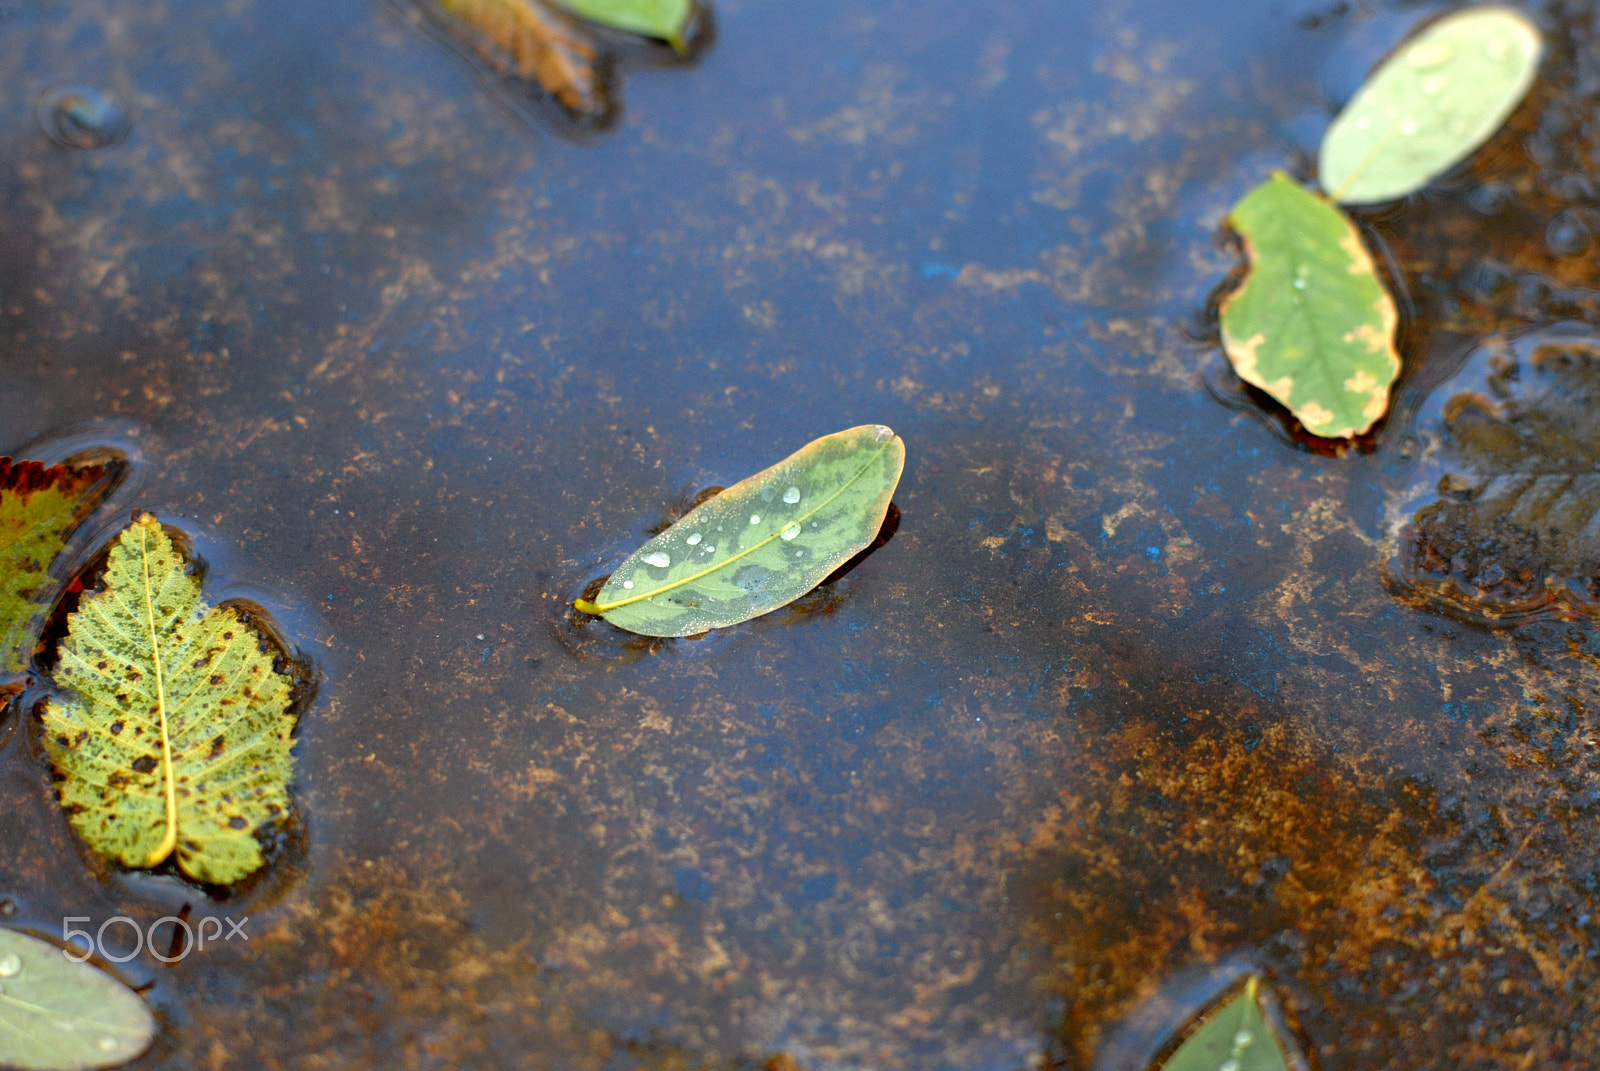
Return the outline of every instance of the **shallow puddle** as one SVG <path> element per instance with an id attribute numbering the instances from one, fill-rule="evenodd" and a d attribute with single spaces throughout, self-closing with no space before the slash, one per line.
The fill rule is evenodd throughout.
<path id="1" fill-rule="evenodd" d="M 1386 586 L 1397 510 L 1429 459 L 1429 406 L 1482 342 L 1600 317 L 1592 263 L 1598 67 L 1589 6 L 1548 9 L 1549 59 L 1530 100 L 1474 160 L 1413 199 L 1357 216 L 1402 296 L 1404 373 L 1391 417 L 1342 458 L 1315 453 L 1221 367 L 1204 309 L 1238 262 L 1220 227 L 1229 206 L 1276 167 L 1302 173 L 1343 94 L 1434 7 L 1291 4 L 715 4 L 716 40 L 690 64 L 630 66 L 613 128 L 573 144 L 502 105 L 471 66 L 380 2 L 111 5 L 18 5 L 0 28 L 0 328 L 6 343 L 5 448 L 84 440 L 129 450 L 135 471 L 97 523 L 109 535 L 140 507 L 190 535 L 221 590 L 263 605 L 321 682 L 298 727 L 295 842 L 260 885 L 215 898 L 171 875 L 112 875 L 87 864 L 57 804 L 26 713 L 0 715 L 0 921 L 59 938 L 64 918 L 248 917 L 247 935 L 164 962 L 142 951 L 119 969 L 156 1007 L 163 1033 L 139 1067 L 911 1068 L 1137 1067 L 1246 971 L 1270 985 L 1287 1030 L 1321 1069 L 1593 1065 L 1600 979 L 1599 643 L 1590 624 L 1538 613 L 1497 628 L 1434 612 Z M 888 424 L 908 445 L 893 539 L 801 604 L 701 638 L 641 642 L 574 619 L 570 603 L 708 485 L 729 485 L 822 434 L 865 423 Z M 60 148 L 40 131 L 35 101 L 58 85 L 91 85 L 126 109 L 128 136 L 103 148 Z"/>

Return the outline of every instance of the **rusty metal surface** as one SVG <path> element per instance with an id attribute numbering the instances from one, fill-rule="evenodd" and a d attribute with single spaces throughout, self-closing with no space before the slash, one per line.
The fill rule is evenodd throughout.
<path id="1" fill-rule="evenodd" d="M 617 127 L 574 145 L 496 103 L 470 68 L 380 2 L 39 3 L 8 4 L 0 38 L 0 301 L 5 449 L 46 454 L 68 441 L 120 443 L 137 467 L 121 498 L 186 530 L 209 561 L 211 589 L 260 601 L 323 676 L 299 733 L 298 827 L 267 881 L 219 901 L 168 878 L 110 874 L 81 854 L 56 806 L 24 712 L 0 720 L 0 919 L 55 934 L 63 917 L 247 916 L 250 936 L 163 965 L 145 951 L 122 967 L 163 1017 L 147 1068 L 907 1068 L 1139 1067 L 1203 997 L 1247 969 L 1266 977 L 1300 1041 L 1322 1069 L 1595 1067 L 1600 945 L 1596 694 L 1600 649 L 1591 625 L 1538 617 L 1508 629 L 1465 624 L 1399 600 L 1385 584 L 1390 508 L 1418 464 L 1418 407 L 1484 336 L 1553 321 L 1591 322 L 1595 45 L 1587 4 L 1545 13 L 1552 50 L 1537 94 L 1470 169 L 1407 204 L 1363 218 L 1408 293 L 1407 371 L 1396 413 L 1365 451 L 1334 459 L 1300 449 L 1218 370 L 1202 310 L 1235 261 L 1217 231 L 1229 205 L 1272 168 L 1297 164 L 1355 80 L 1426 11 L 1272 4 L 718 3 L 718 42 L 692 66 L 629 70 Z M 909 444 L 895 538 L 805 605 L 699 639 L 645 644 L 570 616 L 568 602 L 702 487 L 736 481 L 825 431 L 887 423 Z M 115 93 L 133 124 L 125 141 L 88 152 L 51 145 L 33 117 L 38 94 L 65 82 Z"/>

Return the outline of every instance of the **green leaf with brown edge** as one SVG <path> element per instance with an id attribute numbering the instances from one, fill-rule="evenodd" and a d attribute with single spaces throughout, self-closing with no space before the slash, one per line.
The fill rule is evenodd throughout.
<path id="1" fill-rule="evenodd" d="M 1320 144 L 1319 167 L 1320 180 L 1332 199 L 1345 204 L 1381 202 L 1408 195 L 1469 156 L 1502 126 L 1528 91 L 1536 75 L 1542 52 L 1542 34 L 1526 15 L 1506 7 L 1486 5 L 1467 8 L 1437 20 L 1407 42 L 1373 72 L 1331 125 Z"/>
<path id="2" fill-rule="evenodd" d="M 17 1071 L 84 1071 L 121 1066 L 146 1052 L 157 1031 L 156 1021 L 141 996 L 111 975 L 82 959 L 85 954 L 69 957 L 61 947 L 15 930 L 0 928 L 0 1066 Z"/>
<path id="3" fill-rule="evenodd" d="M 666 41 L 680 52 L 684 50 L 683 34 L 694 9 L 693 0 L 557 0 L 561 7 L 580 17 L 602 25 Z"/>
<path id="4" fill-rule="evenodd" d="M 1353 223 L 1330 202 L 1311 193 L 1279 172 L 1236 203 L 1227 221 L 1243 240 L 1250 270 L 1241 286 L 1225 298 L 1221 307 L 1221 332 L 1225 352 L 1239 376 L 1284 404 L 1311 434 L 1332 440 L 1365 433 L 1386 411 L 1392 386 L 1401 368 L 1395 345 L 1397 312 Z"/>
<path id="5" fill-rule="evenodd" d="M 208 607 L 186 561 L 155 518 L 140 513 L 111 548 L 102 591 L 86 595 L 69 618 L 54 679 L 61 693 L 46 703 L 42 715 L 45 745 L 61 779 L 58 792 L 74 829 L 96 853 L 130 867 L 155 867 L 174 854 L 180 871 L 198 881 L 220 885 L 235 883 L 265 862 L 255 832 L 282 823 L 289 811 L 288 785 L 292 772 L 291 680 L 274 668 L 274 652 L 232 607 Z"/>
<path id="6" fill-rule="evenodd" d="M 80 465 L 60 464 L 47 468 L 39 462 L 0 457 L 0 673 L 19 673 L 25 669 L 44 618 L 63 583 L 51 567 L 77 528 L 109 494 L 122 475 L 123 465 L 115 461 Z"/>
<path id="7" fill-rule="evenodd" d="M 1197 1028 L 1160 1066 L 1159 1071 L 1290 1071 L 1288 1060 L 1280 1043 L 1262 1011 L 1259 1001 L 1260 981 L 1252 976 L 1237 996 L 1208 1014 Z"/>
<path id="8" fill-rule="evenodd" d="M 686 636 L 742 622 L 788 604 L 816 587 L 833 570 L 870 544 L 879 532 L 904 465 L 904 442 L 886 426 L 866 425 L 818 438 L 777 464 L 738 483 L 700 505 L 634 552 L 616 569 L 593 601 L 576 600 L 578 610 L 600 615 L 621 628 L 651 636 Z"/>

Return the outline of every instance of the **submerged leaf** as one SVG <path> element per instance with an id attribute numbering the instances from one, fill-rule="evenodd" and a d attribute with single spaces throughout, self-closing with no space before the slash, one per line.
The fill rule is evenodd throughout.
<path id="1" fill-rule="evenodd" d="M 1547 337 L 1511 356 L 1493 344 L 1475 356 L 1419 418 L 1419 430 L 1437 438 L 1439 454 L 1421 467 L 1411 502 L 1427 501 L 1401 533 L 1392 578 L 1418 594 L 1464 617 L 1493 622 L 1550 610 L 1563 616 L 1600 615 L 1600 341 L 1586 330 L 1574 337 Z"/>
<path id="2" fill-rule="evenodd" d="M 811 590 L 838 566 L 871 543 L 881 527 L 904 464 L 904 442 L 885 426 L 865 425 L 819 438 L 779 463 L 722 491 L 637 550 L 613 572 L 593 603 L 578 599 L 577 607 L 631 631 L 654 636 L 686 636 L 741 622 L 785 605 Z"/>
<path id="3" fill-rule="evenodd" d="M 693 0 L 557 0 L 563 8 L 581 17 L 606 26 L 668 41 L 679 51 L 683 51 L 683 32 L 693 11 Z"/>
<path id="4" fill-rule="evenodd" d="M 24 670 L 43 619 L 60 586 L 49 570 L 75 529 L 109 493 L 121 472 L 116 464 L 44 467 L 41 463 L 0 458 L 0 673 L 15 673 Z"/>
<path id="5" fill-rule="evenodd" d="M 135 992 L 103 970 L 88 963 L 67 958 L 61 947 L 13 930 L 0 928 L 0 1067 L 22 1071 L 71 1071 L 115 1067 L 135 1059 L 148 1048 L 156 1032 L 156 1022 L 144 1001 Z"/>
<path id="6" fill-rule="evenodd" d="M 1416 191 L 1471 154 L 1498 130 L 1532 86 L 1543 44 L 1539 30 L 1522 13 L 1502 7 L 1480 5 L 1438 20 L 1402 47 L 1370 76 L 1327 131 L 1321 146 L 1319 164 L 1320 181 L 1335 202 L 1368 203 L 1394 199 Z"/>
<path id="7" fill-rule="evenodd" d="M 1289 1071 L 1288 1061 L 1283 1049 L 1262 1012 L 1259 1002 L 1259 980 L 1251 978 L 1243 992 L 1210 1015 L 1161 1066 L 1160 1071 Z"/>
<path id="8" fill-rule="evenodd" d="M 1400 365 L 1394 342 L 1398 313 L 1352 223 L 1333 206 L 1279 173 L 1239 200 L 1228 221 L 1244 240 L 1250 268 L 1244 283 L 1221 304 L 1221 330 L 1225 350 L 1238 375 L 1284 404 L 1312 435 L 1340 439 L 1365 432 L 1384 414 Z"/>
<path id="9" fill-rule="evenodd" d="M 63 694 L 49 702 L 42 713 L 46 746 L 61 777 L 60 796 L 75 831 L 98 853 L 130 867 L 154 867 L 174 853 L 182 872 L 201 882 L 229 885 L 260 867 L 264 860 L 254 832 L 283 820 L 289 808 L 287 786 L 292 771 L 290 681 L 276 671 L 259 635 L 230 607 L 208 607 L 185 561 L 154 517 L 139 515 L 111 549 L 102 593 L 87 595 L 69 619 L 68 634 L 61 643 L 55 679 Z"/>
<path id="10" fill-rule="evenodd" d="M 592 41 L 562 14 L 546 6 L 541 0 L 430 0 L 452 16 L 473 47 L 492 67 L 538 84 L 576 118 L 600 122 L 612 109 L 606 90 L 604 72 Z"/>

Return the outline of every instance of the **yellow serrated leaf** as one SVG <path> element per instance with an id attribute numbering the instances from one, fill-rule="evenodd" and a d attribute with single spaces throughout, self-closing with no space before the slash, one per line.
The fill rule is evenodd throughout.
<path id="1" fill-rule="evenodd" d="M 75 831 L 98 853 L 130 867 L 153 867 L 175 854 L 180 870 L 197 881 L 231 885 L 265 862 L 255 832 L 287 817 L 293 723 L 289 679 L 276 671 L 259 635 L 230 607 L 208 607 L 182 556 L 153 516 L 139 515 L 111 549 L 102 592 L 84 597 L 60 645 L 55 680 L 62 693 L 47 703 L 42 714 L 47 751 L 61 777 L 60 798 Z"/>

